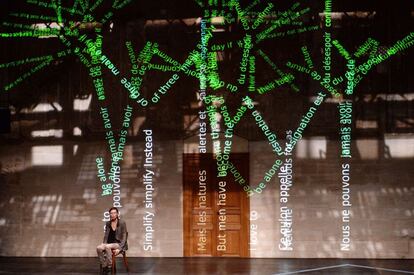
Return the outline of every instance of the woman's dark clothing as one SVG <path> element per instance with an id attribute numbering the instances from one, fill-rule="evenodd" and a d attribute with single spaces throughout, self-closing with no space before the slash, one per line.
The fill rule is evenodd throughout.
<path id="1" fill-rule="evenodd" d="M 115 237 L 115 230 L 112 229 L 112 225 L 110 228 L 110 231 L 108 237 L 108 243 L 117 243 L 117 241 Z"/>

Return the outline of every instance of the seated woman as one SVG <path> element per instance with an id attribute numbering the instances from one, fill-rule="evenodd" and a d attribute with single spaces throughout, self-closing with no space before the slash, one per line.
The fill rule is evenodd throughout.
<path id="1" fill-rule="evenodd" d="M 109 208 L 110 220 L 106 222 L 103 243 L 97 246 L 97 252 L 99 259 L 104 271 L 106 272 L 110 270 L 112 265 L 112 250 L 114 250 L 116 256 L 122 251 L 127 250 L 126 237 L 127 229 L 125 221 L 119 219 L 119 210 L 115 207 Z"/>

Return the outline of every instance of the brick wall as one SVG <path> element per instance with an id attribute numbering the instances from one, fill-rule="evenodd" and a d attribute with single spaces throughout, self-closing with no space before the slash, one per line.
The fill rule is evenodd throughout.
<path id="1" fill-rule="evenodd" d="M 274 179 L 261 194 L 250 197 L 251 211 L 258 212 L 258 220 L 252 221 L 258 228 L 258 244 L 252 247 L 251 257 L 328 257 L 361 258 L 414 258 L 414 202 L 412 198 L 414 192 L 412 158 L 385 157 L 377 154 L 375 158 L 365 153 L 352 159 L 351 166 L 351 250 L 345 253 L 340 251 L 341 231 L 341 161 L 335 153 L 339 142 L 314 139 L 300 141 L 294 160 L 294 184 L 290 192 L 289 205 L 293 210 L 293 252 L 278 251 L 277 246 L 280 238 L 279 225 L 279 182 Z M 0 203 L 0 256 L 96 256 L 95 247 L 103 240 L 103 213 L 111 204 L 111 198 L 101 197 L 96 175 L 95 156 L 104 155 L 106 148 L 102 143 L 65 141 L 57 145 L 60 150 L 52 149 L 50 154 L 42 154 L 42 145 L 27 143 L 0 147 L 0 160 L 2 164 Z M 142 223 L 144 191 L 142 183 L 143 142 L 133 142 L 125 148 L 125 157 L 122 166 L 121 215 L 127 222 L 129 234 L 129 256 L 183 256 L 182 201 L 182 153 L 189 148 L 181 141 L 155 142 L 154 153 L 155 188 L 154 250 L 150 252 L 144 251 L 142 245 L 144 231 Z M 253 186 L 258 184 L 274 160 L 270 146 L 264 142 L 249 142 L 248 147 L 250 154 L 250 180 Z M 367 146 L 378 142 L 356 142 L 354 152 L 369 152 L 379 149 L 374 146 L 369 150 Z M 247 145 L 236 145 L 239 151 L 246 151 Z"/>

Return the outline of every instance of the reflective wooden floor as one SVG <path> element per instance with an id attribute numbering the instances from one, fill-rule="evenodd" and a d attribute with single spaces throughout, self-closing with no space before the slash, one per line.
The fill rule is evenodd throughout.
<path id="1" fill-rule="evenodd" d="M 314 274 L 365 275 L 375 275 L 373 274 L 390 275 L 414 274 L 414 260 L 387 260 L 353 259 L 349 260 L 341 259 L 251 259 L 229 258 L 128 258 L 131 274 L 205 274 L 256 274 L 260 275 L 271 274 L 285 275 L 292 274 Z M 97 258 L 47 258 L 5 257 L 0 257 L 0 274 L 99 274 L 99 266 Z M 118 256 L 117 261 L 118 274 L 127 274 L 123 265 L 122 258 Z"/>

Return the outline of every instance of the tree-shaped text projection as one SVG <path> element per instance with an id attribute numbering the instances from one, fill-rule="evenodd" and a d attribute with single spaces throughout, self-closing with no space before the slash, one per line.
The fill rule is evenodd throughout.
<path id="1" fill-rule="evenodd" d="M 145 39 L 138 43 L 132 36 L 117 42 L 122 49 L 113 47 L 114 40 L 107 39 L 117 26 L 116 20 L 135 1 L 131 0 L 120 1 L 58 0 L 49 1 L 28 0 L 23 3 L 24 9 L 10 12 L 3 21 L 0 35 L 1 43 L 9 42 L 38 44 L 53 40 L 53 46 L 41 51 L 39 55 L 4 61 L 0 66 L 1 72 L 9 71 L 7 82 L 3 84 L 2 93 L 13 94 L 21 87 L 70 59 L 76 59 L 94 89 L 93 98 L 104 130 L 102 138 L 107 146 L 107 157 L 102 155 L 96 156 L 97 174 L 101 198 L 112 197 L 114 206 L 121 206 L 119 191 L 121 187 L 121 165 L 135 113 L 155 108 L 180 93 L 187 93 L 198 101 L 199 114 L 197 118 L 204 129 L 198 129 L 200 141 L 199 153 L 206 153 L 211 148 L 216 162 L 218 179 L 231 176 L 242 186 L 247 196 L 260 196 L 268 186 L 277 181 L 277 175 L 284 174 L 285 180 L 280 186 L 280 209 L 287 213 L 280 225 L 287 230 L 291 229 L 291 210 L 289 206 L 289 192 L 293 186 L 291 172 L 293 153 L 297 145 L 326 101 L 337 102 L 337 132 L 341 145 L 338 156 L 341 160 L 341 174 L 350 179 L 352 152 L 351 144 L 354 125 L 354 102 L 358 94 L 358 86 L 376 68 L 396 56 L 401 56 L 414 45 L 414 32 L 408 32 L 391 43 L 367 36 L 360 44 L 346 45 L 341 37 L 337 37 L 336 19 L 339 13 L 333 11 L 337 1 L 327 0 L 316 3 L 283 1 L 240 1 L 196 0 L 193 4 L 199 8 L 199 17 L 193 20 L 194 26 L 183 25 L 193 30 L 190 50 L 177 54 L 170 51 L 157 39 Z M 233 150 L 234 134 L 243 123 L 249 123 L 257 134 L 268 143 L 268 150 L 274 154 L 274 160 L 257 183 L 242 177 L 237 165 L 233 164 L 230 155 Z M 271 101 L 281 97 L 309 97 L 313 99 L 304 107 L 299 120 L 289 121 L 287 128 L 276 127 L 270 119 L 280 111 L 276 109 L 262 111 L 259 101 Z M 348 181 L 342 195 L 343 240 L 341 250 L 349 250 L 349 231 L 350 191 Z M 115 112 L 111 109 L 112 91 L 119 91 L 128 97 L 120 113 L 119 125 L 114 123 Z M 176 90 L 177 84 L 190 81 L 197 82 L 197 90 Z M 278 45 L 291 43 L 300 40 L 301 47 L 292 46 L 291 50 L 282 52 Z M 291 240 L 287 233 L 285 242 L 278 246 L 282 250 L 291 250 Z M 128 54 L 129 64 L 120 64 L 115 57 L 119 54 Z M 153 75 L 161 76 L 166 81 L 153 83 Z"/>

